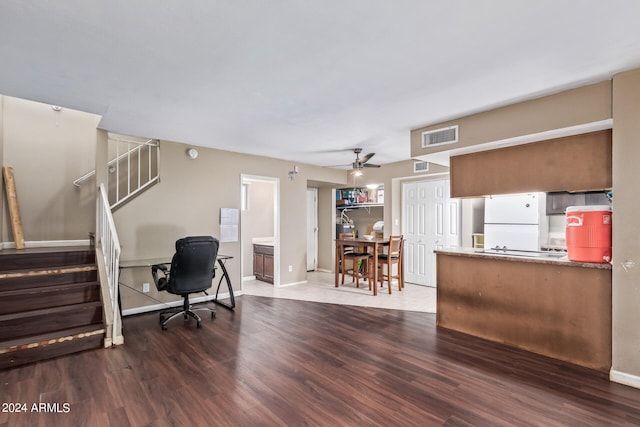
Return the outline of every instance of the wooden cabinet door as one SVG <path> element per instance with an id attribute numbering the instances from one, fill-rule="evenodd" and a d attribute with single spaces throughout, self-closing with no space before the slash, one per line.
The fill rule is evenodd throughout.
<path id="1" fill-rule="evenodd" d="M 266 281 L 268 281 L 272 283 L 274 278 L 274 257 L 272 256 L 265 255 L 263 258 L 263 277 L 264 277 Z"/>
<path id="2" fill-rule="evenodd" d="M 264 254 L 254 253 L 253 262 L 253 272 L 257 279 L 261 279 L 263 277 L 264 273 Z"/>

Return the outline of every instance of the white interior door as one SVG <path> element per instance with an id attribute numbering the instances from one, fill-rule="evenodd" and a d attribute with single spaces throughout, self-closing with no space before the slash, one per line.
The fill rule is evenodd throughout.
<path id="1" fill-rule="evenodd" d="M 307 191 L 307 271 L 313 271 L 317 269 L 318 236 L 318 215 L 317 188 L 308 188 Z"/>
<path id="2" fill-rule="evenodd" d="M 403 184 L 403 234 L 405 238 L 404 248 L 405 254 L 405 281 L 412 283 L 426 284 L 426 242 L 425 235 L 427 222 L 425 217 L 426 213 L 426 204 L 423 199 L 424 195 L 419 189 L 416 182 L 412 182 Z"/>
<path id="3" fill-rule="evenodd" d="M 428 286 L 436 286 L 436 257 L 433 252 L 436 248 L 457 247 L 460 243 L 460 205 L 457 199 L 449 199 L 449 179 L 403 183 L 403 234 L 405 238 L 405 281 Z"/>

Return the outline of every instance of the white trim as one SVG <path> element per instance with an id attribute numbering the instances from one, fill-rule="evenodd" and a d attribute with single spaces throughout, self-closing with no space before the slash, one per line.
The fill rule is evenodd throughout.
<path id="1" fill-rule="evenodd" d="M 318 272 L 333 273 L 333 270 L 321 268 L 318 268 L 314 271 Z M 336 246 L 334 245 L 333 245 L 331 246 Z"/>
<path id="2" fill-rule="evenodd" d="M 146 313 L 150 312 L 157 311 L 169 308 L 178 307 L 183 305 L 183 300 L 178 300 L 170 302 L 150 305 L 143 306 L 127 309 L 122 312 L 123 317 L 133 315 Z M 212 301 L 215 297 L 215 295 L 209 295 L 207 296 L 198 297 L 190 299 L 190 303 L 196 303 L 208 301 Z M 218 299 L 222 300 L 230 297 L 228 292 L 223 294 L 218 294 Z M 242 291 L 234 292 L 234 297 L 240 296 L 244 293 Z"/>
<path id="3" fill-rule="evenodd" d="M 253 276 L 246 276 L 242 278 L 243 283 L 244 281 L 248 281 L 257 280 L 255 275 L 251 275 Z"/>
<path id="4" fill-rule="evenodd" d="M 58 247 L 77 246 L 88 246 L 91 244 L 91 240 L 87 239 L 85 240 L 63 240 L 41 241 L 25 241 L 25 247 L 28 248 Z M 4 242 L 0 244 L 0 249 L 15 249 L 15 242 Z"/>
<path id="5" fill-rule="evenodd" d="M 449 160 L 451 156 L 461 155 L 520 145 L 552 139 L 588 133 L 613 128 L 613 119 L 606 119 L 604 120 L 572 126 L 519 136 L 463 147 L 417 156 L 413 158 L 449 167 Z"/>
<path id="6" fill-rule="evenodd" d="M 306 267 L 307 271 L 313 271 L 317 269 L 318 261 L 318 251 L 319 253 L 318 244 L 319 227 L 318 208 L 318 188 L 314 187 L 307 187 L 306 192 L 306 207 L 309 208 L 309 199 L 310 191 L 313 195 L 313 200 L 311 210 L 307 209 L 306 216 L 307 251 L 306 262 Z M 308 227 L 310 219 L 314 222 L 313 227 L 314 228 L 310 236 Z M 308 245 L 311 240 L 312 253 L 310 254 Z M 313 259 L 309 262 L 310 255 L 312 255 Z M 310 213 L 312 217 L 310 217 Z"/>
<path id="7" fill-rule="evenodd" d="M 281 214 L 280 205 L 280 179 L 276 177 L 260 176 L 248 174 L 240 174 L 241 185 L 248 182 L 261 182 L 273 184 L 274 188 L 273 194 L 274 212 L 274 268 L 273 286 L 277 288 L 280 282 L 280 218 Z M 241 223 L 240 232 L 240 258 L 241 274 L 243 274 L 242 267 L 244 263 L 243 255 L 244 251 L 243 244 L 243 228 Z"/>
<path id="8" fill-rule="evenodd" d="M 121 335 L 117 336 L 114 342 L 111 337 L 105 337 L 103 345 L 104 348 L 109 348 L 113 346 L 122 345 L 124 344 L 124 337 Z"/>
<path id="9" fill-rule="evenodd" d="M 638 376 L 618 371 L 612 369 L 610 372 L 610 381 L 618 383 L 640 389 L 640 376 Z"/>

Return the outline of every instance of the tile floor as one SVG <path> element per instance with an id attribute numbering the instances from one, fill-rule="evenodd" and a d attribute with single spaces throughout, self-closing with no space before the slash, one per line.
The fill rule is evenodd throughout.
<path id="1" fill-rule="evenodd" d="M 265 282 L 254 280 L 244 280 L 242 287 L 243 294 L 250 295 L 299 300 L 328 303 L 402 310 L 435 313 L 436 309 L 436 288 L 429 287 L 406 283 L 402 292 L 397 291 L 397 285 L 394 281 L 392 287 L 392 295 L 388 294 L 386 282 L 384 288 L 378 290 L 378 295 L 374 297 L 366 282 L 360 284 L 360 288 L 356 288 L 355 283 L 351 283 L 349 275 L 345 277 L 345 284 L 335 288 L 333 273 L 321 272 L 308 272 L 306 283 L 276 288 Z"/>

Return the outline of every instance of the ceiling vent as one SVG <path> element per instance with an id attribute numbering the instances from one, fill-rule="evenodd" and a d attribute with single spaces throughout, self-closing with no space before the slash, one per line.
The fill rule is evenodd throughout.
<path id="1" fill-rule="evenodd" d="M 413 172 L 416 173 L 425 172 L 429 170 L 429 162 L 423 161 L 417 161 L 419 162 L 414 162 Z"/>
<path id="2" fill-rule="evenodd" d="M 449 144 L 458 142 L 458 125 L 454 126 L 428 131 L 422 133 L 422 148 L 427 148 L 442 144 Z"/>

